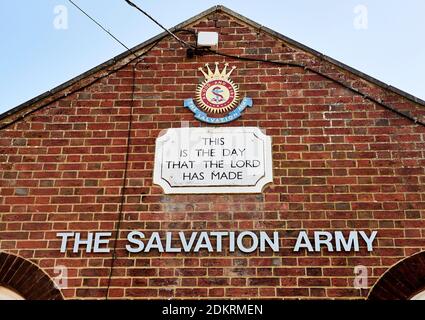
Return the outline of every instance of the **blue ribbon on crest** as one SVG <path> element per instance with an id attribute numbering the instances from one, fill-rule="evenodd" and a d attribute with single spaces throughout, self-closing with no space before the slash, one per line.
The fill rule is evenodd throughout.
<path id="1" fill-rule="evenodd" d="M 238 106 L 232 111 L 223 117 L 217 118 L 210 117 L 204 112 L 197 107 L 193 99 L 186 99 L 184 102 L 184 107 L 189 108 L 194 114 L 196 119 L 203 122 L 213 124 L 219 124 L 228 123 L 233 121 L 237 119 L 241 116 L 243 111 L 248 107 L 252 107 L 253 103 L 252 99 L 248 97 L 245 97 Z"/>

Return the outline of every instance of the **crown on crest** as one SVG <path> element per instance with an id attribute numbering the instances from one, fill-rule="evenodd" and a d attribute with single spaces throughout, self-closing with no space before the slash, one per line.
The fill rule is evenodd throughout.
<path id="1" fill-rule="evenodd" d="M 206 80 L 217 79 L 228 80 L 233 71 L 236 69 L 236 66 L 233 66 L 230 71 L 227 71 L 229 64 L 227 63 L 226 62 L 223 69 L 220 73 L 219 67 L 219 63 L 215 61 L 215 71 L 213 72 L 210 68 L 209 64 L 207 62 L 205 65 L 207 71 L 206 73 L 202 67 L 198 68 L 198 69 L 204 76 Z"/>

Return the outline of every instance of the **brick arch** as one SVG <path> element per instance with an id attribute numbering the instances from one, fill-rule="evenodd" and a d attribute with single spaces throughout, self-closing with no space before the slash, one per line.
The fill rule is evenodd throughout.
<path id="1" fill-rule="evenodd" d="M 59 289 L 57 289 L 52 279 L 41 269 L 33 263 L 25 259 L 15 255 L 3 252 L 0 252 L 0 285 L 13 290 L 28 300 L 63 300 L 63 296 Z"/>
<path id="2" fill-rule="evenodd" d="M 400 261 L 385 272 L 371 289 L 367 299 L 371 300 L 405 300 L 409 299 L 419 292 L 425 289 L 425 251 L 422 251 Z"/>

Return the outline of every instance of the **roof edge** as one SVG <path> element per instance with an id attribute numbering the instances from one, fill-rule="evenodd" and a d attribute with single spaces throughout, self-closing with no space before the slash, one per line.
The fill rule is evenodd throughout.
<path id="1" fill-rule="evenodd" d="M 110 66 L 114 65 L 119 61 L 126 58 L 135 52 L 141 50 L 146 47 L 165 37 L 170 35 L 165 31 L 153 37 L 110 59 L 59 85 L 13 108 L 8 110 L 0 115 L 0 122 L 4 119 L 30 106 L 43 100 L 44 99 L 56 94 L 61 91 L 75 84 L 81 80 L 90 76 Z M 169 29 L 172 32 L 180 29 L 218 10 L 220 6 L 214 6 L 190 18 Z"/>
<path id="2" fill-rule="evenodd" d="M 390 85 L 359 70 L 345 64 L 314 49 L 303 44 L 267 27 L 256 22 L 222 5 L 218 5 L 217 9 L 235 17 L 252 26 L 259 29 L 260 31 L 264 31 L 276 37 L 277 38 L 303 50 L 316 56 L 332 64 L 358 76 L 363 79 L 392 92 L 420 105 L 425 106 L 425 100 L 424 100 L 394 86 Z"/>
<path id="3" fill-rule="evenodd" d="M 184 21 L 169 29 L 172 32 L 181 29 L 214 12 L 221 11 L 242 21 L 251 26 L 267 33 L 285 42 L 309 53 L 332 64 L 357 76 L 382 88 L 390 91 L 420 105 L 425 106 L 425 100 L 424 100 L 398 88 L 383 82 L 358 70 L 309 47 L 280 33 L 262 25 L 226 7 L 222 5 L 216 5 Z M 131 51 L 126 51 L 73 78 L 52 89 L 45 92 L 23 103 L 1 114 L 0 115 L 0 121 L 34 104 L 39 102 L 44 99 L 54 95 L 63 90 L 75 84 L 79 81 L 92 75 L 106 68 L 115 64 L 119 61 L 125 58 L 157 41 L 168 36 L 168 32 L 163 32 L 131 48 Z"/>

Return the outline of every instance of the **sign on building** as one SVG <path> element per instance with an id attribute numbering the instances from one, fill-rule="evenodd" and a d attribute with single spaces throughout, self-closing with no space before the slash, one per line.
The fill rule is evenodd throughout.
<path id="1" fill-rule="evenodd" d="M 169 129 L 157 139 L 156 144 L 154 175 L 154 183 L 160 185 L 166 194 L 193 194 L 216 193 L 260 193 L 265 185 L 273 181 L 271 138 L 262 133 L 261 129 L 254 127 L 233 127 L 229 128 L 185 128 Z"/>

